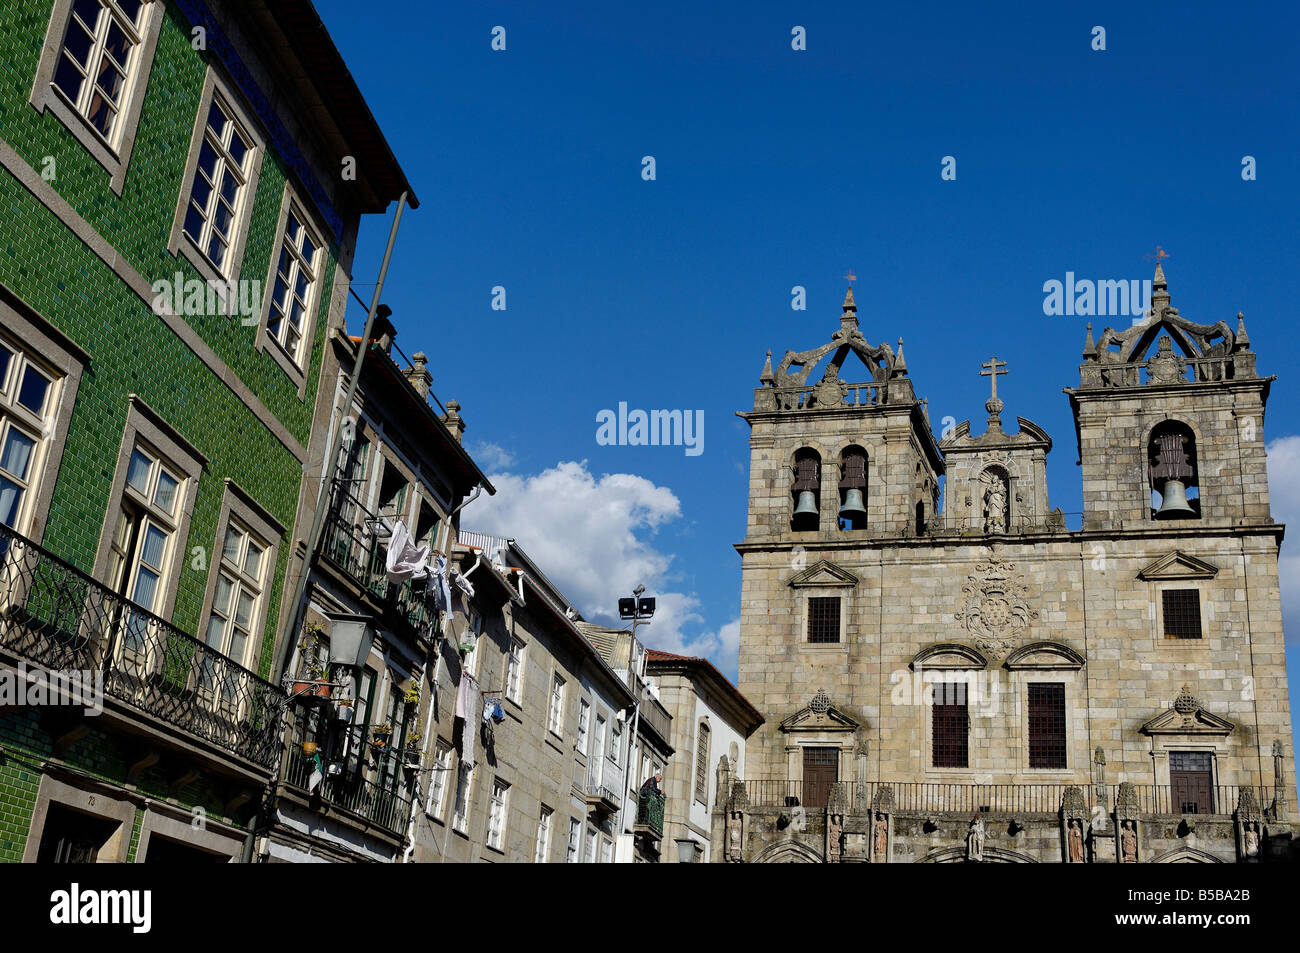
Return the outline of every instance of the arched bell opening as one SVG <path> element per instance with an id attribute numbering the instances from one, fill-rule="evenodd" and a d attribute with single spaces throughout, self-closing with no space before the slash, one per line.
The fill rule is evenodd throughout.
<path id="1" fill-rule="evenodd" d="M 1194 433 L 1185 423 L 1170 420 L 1163 422 L 1153 429 L 1148 446 L 1152 518 L 1158 520 L 1199 519 L 1202 514 L 1199 489 L 1196 442 Z"/>
<path id="2" fill-rule="evenodd" d="M 805 447 L 796 451 L 794 457 L 792 495 L 793 509 L 790 528 L 794 531 L 818 530 L 820 521 L 820 481 L 821 459 L 817 451 Z"/>
<path id="3" fill-rule="evenodd" d="M 866 500 L 867 484 L 867 454 L 861 446 L 851 445 L 841 452 L 839 488 L 839 527 L 843 530 L 865 529 L 867 522 Z"/>

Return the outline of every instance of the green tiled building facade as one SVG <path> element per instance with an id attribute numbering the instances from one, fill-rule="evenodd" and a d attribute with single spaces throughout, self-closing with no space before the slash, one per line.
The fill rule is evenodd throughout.
<path id="1" fill-rule="evenodd" d="M 303 481 L 321 361 L 329 332 L 341 328 L 359 215 L 380 212 L 408 187 L 332 44 L 300 40 L 320 24 L 309 2 L 229 3 L 195 0 L 8 0 L 0 9 L 0 560 L 0 801 L 0 859 L 236 859 L 275 762 L 284 693 L 271 682 L 276 635 L 284 626 L 302 498 L 316 487 Z M 103 677 L 103 714 L 87 718 L 83 707 L 33 703 L 32 672 L 74 671 L 89 685 Z"/>

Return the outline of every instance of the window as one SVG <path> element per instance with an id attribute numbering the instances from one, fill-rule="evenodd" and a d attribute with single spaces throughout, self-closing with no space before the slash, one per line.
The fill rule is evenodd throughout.
<path id="1" fill-rule="evenodd" d="M 967 685 L 963 682 L 939 682 L 934 684 L 934 699 L 932 705 L 932 766 L 940 768 L 968 768 L 968 734 L 969 720 L 967 698 Z"/>
<path id="2" fill-rule="evenodd" d="M 59 405 L 57 376 L 7 339 L 0 337 L 0 524 L 21 532 L 29 526 L 35 501 L 32 496 L 40 491 L 38 482 L 43 471 L 45 435 L 51 433 L 56 410 Z"/>
<path id="3" fill-rule="evenodd" d="M 570 818 L 566 849 L 566 863 L 578 863 L 579 840 L 581 829 L 581 824 L 579 820 L 575 818 Z"/>
<path id="4" fill-rule="evenodd" d="M 583 859 L 583 863 L 597 863 L 597 852 L 599 836 L 598 831 L 592 827 L 588 826 Z"/>
<path id="5" fill-rule="evenodd" d="M 162 590 L 169 585 L 168 573 L 169 557 L 175 541 L 182 477 L 148 446 L 138 441 L 128 464 L 116 529 L 111 541 L 109 577 L 112 587 L 148 613 L 160 610 Z M 137 650 L 142 649 L 147 620 L 134 616 L 128 623 L 125 638 L 125 647 Z"/>
<path id="6" fill-rule="evenodd" d="M 426 814 L 441 820 L 443 811 L 447 782 L 451 771 L 452 751 L 451 747 L 440 740 L 436 748 L 435 761 L 433 769 L 430 773 L 429 792 L 426 808 Z"/>
<path id="7" fill-rule="evenodd" d="M 542 804 L 537 827 L 534 863 L 548 863 L 551 824 L 554 811 Z"/>
<path id="8" fill-rule="evenodd" d="M 473 773 L 473 769 L 462 764 L 459 766 L 452 824 L 454 830 L 464 835 L 467 831 L 470 807 Z"/>
<path id="9" fill-rule="evenodd" d="M 242 665 L 247 665 L 248 646 L 262 593 L 267 560 L 268 545 L 232 518 L 228 523 L 220 560 L 216 591 L 207 628 L 206 639 L 207 645 Z"/>
<path id="10" fill-rule="evenodd" d="M 505 832 L 508 816 L 508 796 L 509 784 L 497 778 L 494 782 L 491 796 L 487 835 L 487 846 L 496 850 L 503 850 Z"/>
<path id="11" fill-rule="evenodd" d="M 507 668 L 506 691 L 507 698 L 517 704 L 522 704 L 524 644 L 518 638 L 511 638 Z"/>
<path id="12" fill-rule="evenodd" d="M 832 788 L 838 781 L 839 749 L 831 747 L 815 747 L 810 746 L 802 748 L 803 764 L 803 793 L 802 804 L 808 808 L 821 809 L 826 807 Z"/>
<path id="13" fill-rule="evenodd" d="M 809 597 L 808 602 L 808 615 L 807 632 L 808 642 L 816 644 L 838 643 L 840 639 L 840 597 Z"/>
<path id="14" fill-rule="evenodd" d="M 1029 768 L 1066 769 L 1066 745 L 1065 690 L 1064 683 L 1029 683 L 1028 691 Z"/>
<path id="15" fill-rule="evenodd" d="M 553 677 L 548 716 L 548 731 L 558 737 L 562 737 L 563 714 L 565 686 L 565 680 L 556 672 Z"/>
<path id="16" fill-rule="evenodd" d="M 580 706 L 577 727 L 576 751 L 584 757 L 588 755 L 588 737 L 590 713 L 590 705 L 586 699 L 580 699 Z"/>
<path id="17" fill-rule="evenodd" d="M 309 328 L 320 266 L 321 242 L 303 222 L 304 218 L 298 209 L 290 206 L 282 237 L 279 257 L 273 282 L 267 324 L 268 333 L 282 348 L 295 365 L 301 366 L 306 362 L 302 343 Z"/>
<path id="18" fill-rule="evenodd" d="M 613 843 L 608 837 L 601 839 L 601 858 L 600 862 L 606 864 L 612 863 Z"/>
<path id="19" fill-rule="evenodd" d="M 1171 810 L 1183 814 L 1213 813 L 1213 755 L 1208 751 L 1172 751 L 1169 756 L 1169 766 L 1171 789 Z"/>
<path id="20" fill-rule="evenodd" d="M 102 856 L 111 854 L 110 842 L 122 826 L 119 822 L 74 810 L 57 803 L 51 803 L 43 826 L 37 862 L 42 863 L 99 863 Z"/>
<path id="21" fill-rule="evenodd" d="M 695 800 L 707 805 L 709 759 L 710 753 L 710 738 L 711 730 L 709 725 L 702 721 L 698 725 L 694 792 Z"/>
<path id="22" fill-rule="evenodd" d="M 1164 628 L 1164 638 L 1169 639 L 1201 639 L 1202 635 L 1199 599 L 1199 590 L 1193 589 L 1167 589 L 1162 591 L 1162 612 Z"/>
<path id="23" fill-rule="evenodd" d="M 184 218 L 184 232 L 220 274 L 233 273 L 229 266 L 228 255 L 249 182 L 249 165 L 254 146 L 251 138 L 218 95 L 211 102 L 196 170 L 192 182 Z"/>
<path id="24" fill-rule="evenodd" d="M 609 754 L 610 759 L 616 767 L 620 765 L 622 740 L 622 723 L 616 719 L 614 723 Z"/>
<path id="25" fill-rule="evenodd" d="M 588 762 L 588 771 L 591 783 L 596 788 L 601 788 L 604 778 L 604 766 L 607 722 L 603 715 L 597 715 L 591 755 Z"/>
<path id="26" fill-rule="evenodd" d="M 119 117 L 129 90 L 131 73 L 136 68 L 142 37 L 142 3 L 138 0 L 74 0 L 52 79 L 53 85 L 110 146 L 119 140 Z"/>

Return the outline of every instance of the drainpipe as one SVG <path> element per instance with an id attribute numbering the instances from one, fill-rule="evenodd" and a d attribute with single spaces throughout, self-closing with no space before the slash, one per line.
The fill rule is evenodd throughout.
<path id="1" fill-rule="evenodd" d="M 278 687 L 288 662 L 289 648 L 294 642 L 292 635 L 301 623 L 302 607 L 312 559 L 315 553 L 323 527 L 326 495 L 333 464 L 341 448 L 343 426 L 336 428 L 330 452 L 323 461 L 320 490 L 300 574 L 291 602 L 291 623 L 275 656 L 271 682 Z M 345 418 L 354 399 L 370 337 L 403 212 L 407 204 L 409 192 L 405 191 L 400 196 L 356 358 L 342 413 Z M 260 811 L 252 819 L 241 857 L 241 862 L 250 862 L 256 837 L 266 819 Z M 269 784 L 267 804 L 271 804 L 270 792 L 278 782 L 285 746 L 281 743 L 277 748 L 277 756 Z"/>

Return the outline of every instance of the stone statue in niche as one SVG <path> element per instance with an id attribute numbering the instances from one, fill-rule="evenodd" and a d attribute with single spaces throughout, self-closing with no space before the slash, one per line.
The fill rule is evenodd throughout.
<path id="1" fill-rule="evenodd" d="M 990 534 L 1006 534 L 1008 527 L 1008 489 L 1006 480 L 995 470 L 989 469 L 981 475 L 984 532 Z"/>
<path id="2" fill-rule="evenodd" d="M 980 818 L 975 816 L 970 823 L 967 838 L 967 861 L 972 862 L 981 862 L 983 858 L 985 839 L 984 821 Z"/>
<path id="3" fill-rule="evenodd" d="M 1137 840 L 1136 823 L 1132 820 L 1126 820 L 1122 823 L 1121 832 L 1121 863 L 1137 863 Z"/>
<path id="4" fill-rule="evenodd" d="M 1251 822 L 1246 825 L 1243 835 L 1244 849 L 1246 856 L 1251 857 L 1257 857 L 1259 853 L 1259 825 L 1255 822 Z"/>
<path id="5" fill-rule="evenodd" d="M 743 816 L 737 812 L 732 815 L 731 822 L 728 826 L 728 854 L 733 863 L 741 860 L 741 827 L 743 823 Z"/>
<path id="6" fill-rule="evenodd" d="M 1069 822 L 1067 839 L 1068 843 L 1069 859 L 1070 863 L 1082 863 L 1084 860 L 1082 822 L 1079 818 L 1072 818 Z"/>
<path id="7" fill-rule="evenodd" d="M 886 815 L 882 813 L 877 813 L 875 823 L 875 836 L 874 853 L 880 858 L 885 858 L 887 855 L 888 843 L 888 819 Z"/>

